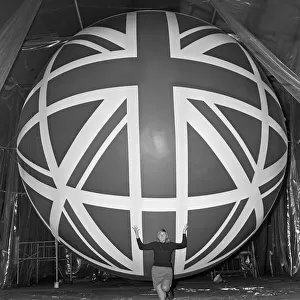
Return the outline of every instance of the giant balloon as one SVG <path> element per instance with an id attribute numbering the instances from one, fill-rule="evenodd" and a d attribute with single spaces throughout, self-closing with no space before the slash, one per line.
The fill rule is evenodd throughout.
<path id="1" fill-rule="evenodd" d="M 214 266 L 236 251 L 261 225 L 277 197 L 284 175 L 287 157 L 287 140 L 283 112 L 271 86 L 258 65 L 238 42 L 217 28 L 201 20 L 177 13 L 162 11 L 137 11 L 110 17 L 80 31 L 57 51 L 38 78 L 37 83 L 26 99 L 19 122 L 18 145 L 19 170 L 27 193 L 38 214 L 57 239 L 81 257 L 112 274 L 130 278 L 149 279 L 153 253 L 139 251 L 132 229 L 133 224 L 140 227 L 142 240 L 148 242 L 155 240 L 157 230 L 165 228 L 173 241 L 181 242 L 183 224 L 189 224 L 187 249 L 177 250 L 174 256 L 174 271 L 177 278 L 194 274 Z"/>

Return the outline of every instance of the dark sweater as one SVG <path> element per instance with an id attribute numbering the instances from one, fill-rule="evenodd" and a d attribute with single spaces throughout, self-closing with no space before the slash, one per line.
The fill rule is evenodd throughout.
<path id="1" fill-rule="evenodd" d="M 138 245 L 140 250 L 153 250 L 154 252 L 154 266 L 157 266 L 172 267 L 171 261 L 171 257 L 172 253 L 175 249 L 182 249 L 186 247 L 187 245 L 187 239 L 185 234 L 183 234 L 183 238 L 181 243 L 167 242 L 166 243 L 154 242 L 143 244 L 139 237 L 137 240 Z"/>

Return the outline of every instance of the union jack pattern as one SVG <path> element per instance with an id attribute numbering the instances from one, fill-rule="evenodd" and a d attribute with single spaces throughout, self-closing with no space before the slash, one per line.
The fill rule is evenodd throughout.
<path id="1" fill-rule="evenodd" d="M 152 256 L 139 250 L 131 226 L 139 225 L 142 237 L 145 243 L 155 239 L 155 232 L 164 226 L 173 240 L 181 242 L 183 225 L 189 223 L 188 248 L 176 251 L 174 262 L 175 277 L 183 277 L 205 270 L 220 262 L 237 250 L 260 226 L 276 198 L 284 175 L 287 156 L 287 140 L 284 120 L 279 103 L 265 76 L 247 52 L 233 39 L 215 27 L 195 18 L 170 12 L 156 11 L 142 11 L 129 13 L 109 18 L 79 32 L 54 55 L 26 100 L 20 119 L 18 141 L 19 170 L 26 190 L 37 212 L 55 237 L 76 253 L 93 264 L 112 273 L 131 278 L 149 278 Z"/>

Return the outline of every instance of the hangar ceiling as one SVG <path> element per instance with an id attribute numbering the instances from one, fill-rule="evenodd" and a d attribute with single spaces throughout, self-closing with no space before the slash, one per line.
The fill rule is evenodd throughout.
<path id="1" fill-rule="evenodd" d="M 227 25 L 217 14 L 212 6 L 208 1 L 170 0 L 159 1 L 157 0 L 135 0 L 131 1 L 127 0 L 62 0 L 58 1 L 48 0 L 44 0 L 39 10 L 27 35 L 22 48 L 11 70 L 9 84 L 16 83 L 25 90 L 30 90 L 38 74 L 50 58 L 63 42 L 67 40 L 83 28 L 89 26 L 95 22 L 107 17 L 125 12 L 146 9 L 166 10 L 185 13 L 194 15 L 208 22 L 213 23 L 227 32 L 231 31 Z M 0 11 L 0 27 L 4 25 L 5 21 L 18 9 L 23 0 L 8 1 L 0 0 L 0 5 L 5 8 Z"/>

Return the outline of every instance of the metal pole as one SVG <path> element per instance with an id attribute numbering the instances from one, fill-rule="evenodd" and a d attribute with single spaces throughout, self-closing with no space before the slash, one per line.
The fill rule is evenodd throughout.
<path id="1" fill-rule="evenodd" d="M 215 20 L 217 11 L 216 10 L 214 7 L 213 15 L 211 20 L 211 24 L 214 25 Z"/>
<path id="2" fill-rule="evenodd" d="M 19 240 L 19 236 L 16 241 L 16 245 L 17 249 L 16 248 L 17 254 L 17 286 L 19 286 L 19 279 L 20 265 L 19 266 L 20 262 L 20 257 L 19 250 L 20 252 Z"/>
<path id="3" fill-rule="evenodd" d="M 81 17 L 78 5 L 77 0 L 74 0 L 75 5 L 77 13 L 78 18 L 80 25 L 81 29 L 83 29 L 83 26 Z"/>
<path id="4" fill-rule="evenodd" d="M 71 251 L 69 255 L 70 265 L 70 283 L 72 284 L 73 283 L 72 278 L 72 253 Z"/>
<path id="5" fill-rule="evenodd" d="M 37 242 L 37 254 L 36 259 L 37 257 L 36 261 L 37 259 L 36 264 L 37 264 L 36 267 L 36 282 L 38 285 L 39 270 L 39 242 Z"/>
<path id="6" fill-rule="evenodd" d="M 55 239 L 55 276 L 56 280 L 55 278 L 54 288 L 59 288 L 58 272 L 58 242 L 56 238 Z"/>
<path id="7" fill-rule="evenodd" d="M 254 273 L 254 277 L 256 280 L 259 276 L 260 278 L 260 275 L 256 259 L 256 257 L 254 243 L 255 242 L 251 241 L 251 244 L 253 263 L 255 271 Z"/>

